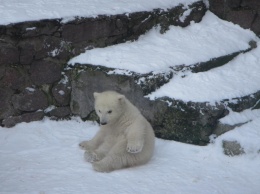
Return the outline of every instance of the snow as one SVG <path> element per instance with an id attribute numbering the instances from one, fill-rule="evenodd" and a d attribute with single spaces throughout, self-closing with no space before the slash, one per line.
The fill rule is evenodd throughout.
<path id="1" fill-rule="evenodd" d="M 30 92 L 35 92 L 35 88 L 30 87 L 26 87 L 25 89 Z"/>
<path id="2" fill-rule="evenodd" d="M 197 73 L 189 74 L 183 78 L 179 75 L 175 76 L 168 84 L 166 84 L 148 96 L 152 99 L 158 98 L 163 96 L 167 96 L 172 98 L 179 99 L 186 101 L 204 102 L 206 101 L 213 102 L 220 101 L 224 99 L 230 99 L 238 97 L 242 97 L 256 92 L 260 90 L 260 75 L 259 77 L 260 67 L 259 63 L 260 61 L 260 42 L 258 42 L 258 47 L 252 51 L 248 53 L 241 54 L 233 60 L 227 64 L 222 67 L 215 68 L 206 72 Z"/>
<path id="3" fill-rule="evenodd" d="M 154 9 L 160 8 L 165 10 L 166 9 L 182 4 L 186 6 L 198 0 L 162 0 L 164 1 L 156 0 L 114 0 L 75 0 L 71 1 L 67 0 L 33 0 L 35 1 L 27 0 L 10 0 L 6 1 L 2 0 L 0 2 L 0 10 L 1 16 L 0 25 L 6 25 L 12 23 L 27 21 L 33 21 L 43 19 L 55 19 L 64 18 L 64 22 L 68 21 L 72 19 L 76 16 L 85 17 L 95 17 L 99 15 L 106 15 L 125 14 L 134 12 L 145 11 L 151 11 Z"/>
<path id="4" fill-rule="evenodd" d="M 241 112 L 235 112 L 231 110 L 229 110 L 230 112 L 228 115 L 221 119 L 220 120 L 221 123 L 226 124 L 233 125 L 243 123 L 245 123 L 255 119 L 260 118 L 260 109 L 253 109 L 255 110 L 249 109 L 247 109 Z"/>
<path id="5" fill-rule="evenodd" d="M 104 193 L 117 193 L 128 194 L 132 193 L 153 194 L 163 193 L 202 194 L 214 193 L 219 194 L 255 194 L 260 192 L 260 111 L 249 109 L 239 113 L 230 110 L 230 114 L 220 120 L 221 123 L 233 125 L 240 123 L 247 123 L 212 140 L 210 144 L 203 147 L 171 141 L 156 139 L 155 153 L 152 159 L 148 164 L 141 166 L 108 173 L 99 173 L 94 171 L 89 163 L 85 162 L 83 158 L 84 151 L 79 149 L 78 144 L 81 140 L 91 139 L 98 130 L 98 124 L 91 122 L 84 122 L 75 116 L 72 120 L 56 121 L 45 118 L 41 121 L 26 123 L 21 123 L 12 128 L 0 127 L 0 194 L 30 194 L 34 193 L 43 194 L 76 194 L 89 193 L 93 194 Z M 212 102 L 251 94 L 260 90 L 260 46 L 260 42 L 251 31 L 242 29 L 238 26 L 221 20 L 208 11 L 200 24 L 194 23 L 185 28 L 172 27 L 164 34 L 159 34 L 160 28 L 154 28 L 134 42 L 129 42 L 101 49 L 89 50 L 84 54 L 72 59 L 71 63 L 81 62 L 107 66 L 116 68 L 108 73 L 130 74 L 131 70 L 140 73 L 155 72 L 167 72 L 171 66 L 184 64 L 190 65 L 241 50 L 247 49 L 249 40 L 256 40 L 259 47 L 247 53 L 241 54 L 224 66 L 201 73 L 186 72 L 174 75 L 173 79 L 150 95 L 151 99 L 166 96 L 187 101 L 207 101 Z M 147 11 L 157 8 L 165 9 L 177 5 L 181 2 L 187 5 L 195 0 L 131 0 L 90 0 L 86 1 L 78 0 L 71 1 L 53 0 L 14 0 L 4 1 L 0 0 L 1 25 L 23 21 L 56 18 L 62 18 L 67 21 L 76 15 L 81 16 L 94 17 L 101 14 L 108 14 L 129 13 L 135 11 Z M 240 142 L 246 154 L 234 157 L 224 155 L 222 145 L 223 140 Z M 69 78 L 63 73 L 64 77 L 60 83 L 66 84 Z M 188 9 L 181 18 L 183 20 L 190 13 Z M 51 111 L 55 106 L 47 107 L 46 112 Z M 54 50 L 51 54 L 55 55 L 58 50 Z M 25 88 L 33 92 L 34 88 Z M 27 28 L 28 31 L 36 28 Z"/>
<path id="6" fill-rule="evenodd" d="M 90 122 L 84 122 L 76 117 L 69 121 L 53 121 L 46 118 L 42 121 L 27 123 L 21 123 L 10 129 L 0 127 L 0 193 L 24 194 L 39 193 L 43 194 L 52 193 L 73 194 L 92 193 L 122 193 L 126 194 L 130 193 L 155 194 L 162 193 L 169 194 L 173 193 L 194 194 L 206 194 L 210 193 L 227 194 L 233 193 L 240 194 L 257 194 L 260 188 L 259 181 L 260 183 L 260 157 L 255 150 L 260 149 L 259 140 L 260 119 L 259 118 L 216 139 L 214 143 L 202 147 L 171 141 L 156 139 L 156 143 L 154 156 L 148 164 L 142 166 L 120 170 L 109 173 L 99 173 L 94 171 L 89 163 L 85 162 L 83 158 L 83 150 L 79 150 L 78 143 L 84 140 L 92 138 L 98 129 L 98 124 Z M 224 155 L 221 147 L 223 139 L 230 139 L 230 137 L 238 139 L 245 146 L 247 154 L 235 157 L 229 157 Z M 245 132 L 250 129 L 250 133 Z"/>
<path id="7" fill-rule="evenodd" d="M 237 25 L 219 19 L 212 12 L 207 12 L 200 23 L 194 23 L 185 28 L 173 26 L 164 34 L 160 34 L 160 28 L 154 28 L 134 42 L 129 42 L 102 48 L 98 48 L 87 51 L 71 59 L 68 63 L 73 65 L 74 63 L 100 65 L 112 68 L 125 69 L 139 73 L 160 72 L 166 72 L 170 70 L 169 67 L 179 65 L 192 65 L 200 62 L 207 61 L 212 58 L 218 57 L 249 48 L 249 41 L 257 39 L 254 33 L 248 30 L 244 30 Z"/>

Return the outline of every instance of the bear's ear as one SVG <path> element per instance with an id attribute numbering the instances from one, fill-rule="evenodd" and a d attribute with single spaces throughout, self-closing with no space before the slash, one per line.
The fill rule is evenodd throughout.
<path id="1" fill-rule="evenodd" d="M 94 92 L 93 95 L 95 99 L 99 96 L 100 93 Z"/>
<path id="2" fill-rule="evenodd" d="M 118 95 L 118 100 L 121 102 L 123 102 L 125 98 L 125 96 L 123 95 Z"/>

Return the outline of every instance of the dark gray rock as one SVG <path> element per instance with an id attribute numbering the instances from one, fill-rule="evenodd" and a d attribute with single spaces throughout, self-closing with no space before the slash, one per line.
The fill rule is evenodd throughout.
<path id="1" fill-rule="evenodd" d="M 37 60 L 45 58 L 49 56 L 55 56 L 60 54 L 61 48 L 61 44 L 62 44 L 60 39 L 56 37 L 44 36 L 40 36 L 42 37 L 32 37 L 29 39 L 23 39 L 19 41 L 18 45 L 17 45 L 20 51 L 20 63 L 23 64 L 30 64 L 35 60 Z"/>
<path id="2" fill-rule="evenodd" d="M 251 9 L 254 9 L 259 10 L 260 6 L 260 1 L 256 0 L 241 0 L 241 6 L 244 7 Z"/>
<path id="3" fill-rule="evenodd" d="M 254 21 L 253 22 L 252 26 L 251 27 L 252 31 L 253 31 L 257 34 L 258 34 L 259 37 L 260 35 L 260 11 L 259 11 Z"/>
<path id="4" fill-rule="evenodd" d="M 259 0 L 209 0 L 209 5 L 210 3 L 209 9 L 219 17 L 222 19 L 227 20 L 239 25 L 244 28 L 249 28 L 253 31 L 258 35 L 260 35 L 260 22 L 259 18 L 260 10 L 260 4 Z"/>
<path id="5" fill-rule="evenodd" d="M 0 80 L 1 80 L 5 73 L 5 69 L 6 67 L 4 65 L 0 67 Z M 1 85 L 1 84 L 0 83 L 0 85 Z"/>
<path id="6" fill-rule="evenodd" d="M 10 100 L 12 96 L 14 93 L 14 91 L 9 88 L 0 88 L 0 120 L 1 120 L 15 114 L 15 111 L 11 103 L 10 104 Z"/>
<path id="7" fill-rule="evenodd" d="M 155 118 L 152 122 L 156 135 L 161 138 L 199 145 L 206 145 L 210 141 L 209 137 L 213 132 L 217 125 L 219 119 L 225 116 L 228 112 L 223 104 L 218 104 L 215 106 L 210 105 L 207 103 L 199 103 L 191 102 L 185 103 L 181 101 L 167 98 L 162 98 L 157 100 L 162 100 L 168 103 L 170 105 L 164 111 L 158 112 L 155 109 Z"/>
<path id="8" fill-rule="evenodd" d="M 72 86 L 71 101 L 70 105 L 73 113 L 79 115 L 83 118 L 87 117 L 94 108 L 94 101 L 93 92 L 101 92 L 107 90 L 113 90 L 117 91 L 126 95 L 130 100 L 134 98 L 138 98 L 143 99 L 143 94 L 141 88 L 137 89 L 134 84 L 134 80 L 126 76 L 121 76 L 113 75 L 107 76 L 105 73 L 97 71 L 92 71 L 91 69 L 88 71 L 81 71 L 78 73 L 76 69 L 72 78 Z"/>
<path id="9" fill-rule="evenodd" d="M 244 150 L 239 143 L 240 142 L 234 141 L 228 141 L 224 140 L 222 143 L 223 148 L 224 150 L 224 154 L 228 156 L 236 156 L 240 155 L 245 154 L 245 151 Z"/>
<path id="10" fill-rule="evenodd" d="M 13 45 L 15 44 L 14 42 L 9 40 L 3 39 L 5 41 L 0 40 L 0 65 L 4 65 L 15 64 L 19 62 L 19 51 L 17 47 Z"/>
<path id="11" fill-rule="evenodd" d="M 241 123 L 233 125 L 225 124 L 219 122 L 216 127 L 212 133 L 216 135 L 217 136 L 219 136 L 225 133 L 234 129 L 234 128 L 242 126 L 242 125 L 246 123 Z"/>
<path id="12" fill-rule="evenodd" d="M 98 18 L 79 18 L 72 22 L 70 22 L 66 24 L 62 27 L 62 36 L 65 41 L 76 42 L 74 43 L 85 41 L 98 39 L 117 35 L 121 34 L 126 33 L 126 26 L 120 19 L 120 18 L 114 20 L 109 18 L 110 17 L 101 16 Z"/>
<path id="13" fill-rule="evenodd" d="M 70 101 L 71 91 L 71 86 L 70 82 L 69 82 L 65 80 L 64 81 L 63 83 L 62 81 L 54 85 L 52 89 L 52 94 L 54 98 L 59 106 L 65 106 L 69 105 Z"/>
<path id="14" fill-rule="evenodd" d="M 236 112 L 240 112 L 246 109 L 253 108 L 259 103 L 260 99 L 260 91 L 257 92 L 253 94 L 238 98 L 234 98 L 230 100 L 224 100 L 221 102 L 225 104 L 234 111 Z"/>
<path id="15" fill-rule="evenodd" d="M 226 7 L 225 9 L 226 5 L 227 7 L 226 0 L 209 0 L 209 10 L 213 12 L 215 14 L 222 19 L 226 18 L 225 17 L 225 13 Z"/>
<path id="16" fill-rule="evenodd" d="M 13 105 L 15 109 L 22 111 L 30 112 L 35 111 L 40 109 L 44 109 L 48 107 L 48 103 L 46 95 L 41 91 L 42 90 L 32 88 L 28 88 L 23 91 L 23 92 L 19 94 L 13 95 L 12 100 Z"/>
<path id="17" fill-rule="evenodd" d="M 70 114 L 71 116 L 71 112 L 70 107 L 58 107 L 54 109 L 49 112 L 49 114 L 51 117 L 60 118 L 65 118 L 69 116 Z"/>
<path id="18" fill-rule="evenodd" d="M 36 111 L 38 112 L 29 113 L 21 114 L 23 115 L 9 117 L 5 119 L 4 119 L 2 123 L 4 127 L 8 127 L 9 128 L 14 126 L 19 123 L 23 122 L 27 122 L 27 123 L 29 122 L 42 120 L 44 116 L 44 112 L 42 111 Z"/>
<path id="19" fill-rule="evenodd" d="M 25 70 L 25 69 L 20 66 L 8 66 L 7 68 L 6 66 L 4 73 L 3 78 L 1 81 L 3 86 L 5 87 L 9 87 L 14 90 L 19 90 L 19 91 L 23 90 L 23 89 L 31 84 L 28 73 Z"/>
<path id="20" fill-rule="evenodd" d="M 251 10 L 234 10 L 235 11 L 231 10 L 226 15 L 226 20 L 231 21 L 236 24 L 238 24 L 242 27 L 246 29 L 249 29 L 251 27 L 256 16 L 256 12 L 254 12 Z"/>
<path id="21" fill-rule="evenodd" d="M 54 20 L 48 20 L 32 21 L 22 22 L 14 24 L 10 24 L 6 26 L 5 33 L 10 36 L 13 36 L 21 38 L 26 38 L 37 37 L 45 35 L 52 35 L 59 30 L 61 24 L 60 23 L 60 19 L 58 20 L 52 19 Z"/>
<path id="22" fill-rule="evenodd" d="M 239 8 L 241 3 L 241 0 L 226 0 L 227 6 L 233 9 L 235 8 Z"/>
<path id="23" fill-rule="evenodd" d="M 33 83 L 37 85 L 50 84 L 60 80 L 61 78 L 61 64 L 58 63 L 51 60 L 42 60 L 40 61 L 36 61 L 32 63 L 30 70 L 31 75 L 31 79 L 33 82 Z"/>

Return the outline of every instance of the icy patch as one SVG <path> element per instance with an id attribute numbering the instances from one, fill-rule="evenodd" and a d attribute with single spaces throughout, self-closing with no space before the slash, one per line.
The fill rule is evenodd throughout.
<path id="1" fill-rule="evenodd" d="M 63 90 L 59 90 L 58 92 L 60 95 L 64 95 L 65 93 Z"/>
<path id="2" fill-rule="evenodd" d="M 47 113 L 55 109 L 56 107 L 53 105 L 51 105 L 45 109 L 44 112 Z"/>
<path id="3" fill-rule="evenodd" d="M 30 87 L 26 87 L 25 89 L 30 92 L 35 92 L 35 88 Z"/>
<path id="4" fill-rule="evenodd" d="M 60 51 L 60 50 L 56 48 L 57 49 L 55 49 L 47 54 L 50 54 L 48 55 L 54 57 L 58 55 Z"/>
<path id="5" fill-rule="evenodd" d="M 36 27 L 29 27 L 31 28 L 26 28 L 26 31 L 31 31 L 36 29 Z"/>
<path id="6" fill-rule="evenodd" d="M 133 72 L 127 70 L 119 69 L 114 69 L 116 70 L 112 70 L 106 73 L 109 75 L 117 74 L 118 75 L 128 75 L 129 76 L 133 74 Z"/>
<path id="7" fill-rule="evenodd" d="M 59 81 L 59 85 L 60 83 L 65 85 L 66 84 L 69 82 L 69 79 L 67 75 L 66 76 L 64 72 L 62 72 L 63 78 Z"/>

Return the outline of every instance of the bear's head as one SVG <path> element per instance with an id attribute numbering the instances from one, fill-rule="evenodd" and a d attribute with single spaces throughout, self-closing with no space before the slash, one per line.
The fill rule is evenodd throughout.
<path id="1" fill-rule="evenodd" d="M 107 91 L 105 92 L 99 93 L 95 92 L 94 94 L 95 102 L 95 110 L 100 120 L 100 124 L 103 125 L 111 124 L 118 120 L 121 115 L 123 114 L 125 110 L 124 111 L 125 96 L 120 94 L 116 92 L 111 91 Z"/>

